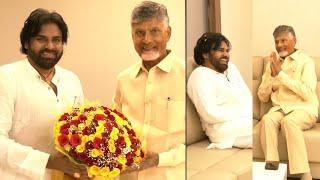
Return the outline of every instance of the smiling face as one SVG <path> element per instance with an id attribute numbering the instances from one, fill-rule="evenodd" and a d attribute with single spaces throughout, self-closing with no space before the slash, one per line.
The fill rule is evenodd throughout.
<path id="1" fill-rule="evenodd" d="M 50 24 L 46 24 L 42 25 L 40 32 L 34 37 L 31 38 L 29 42 L 25 44 L 25 48 L 27 49 L 27 54 L 29 59 L 33 61 L 35 64 L 41 68 L 46 69 L 50 69 L 54 67 L 58 62 L 62 56 L 63 52 L 63 45 L 61 32 L 57 25 L 53 23 L 48 23 Z"/>
<path id="2" fill-rule="evenodd" d="M 136 51 L 142 59 L 144 61 L 160 61 L 167 55 L 166 46 L 166 45 L 169 40 L 171 34 L 171 30 L 170 27 L 165 24 L 166 23 L 155 18 L 150 19 L 152 20 L 143 21 L 139 23 L 133 23 L 132 26 L 132 36 L 134 44 L 135 49 Z"/>
<path id="3" fill-rule="evenodd" d="M 284 58 L 288 56 L 294 52 L 295 50 L 296 38 L 289 32 L 282 32 L 274 37 L 275 45 L 275 47 L 280 57 Z"/>
<path id="4" fill-rule="evenodd" d="M 229 54 L 230 50 L 230 47 L 225 43 L 227 42 L 222 41 L 220 47 L 216 50 L 210 50 L 209 53 L 205 54 L 204 55 L 205 62 L 204 65 L 211 68 L 220 73 L 222 73 L 228 68 L 228 64 L 230 56 Z"/>

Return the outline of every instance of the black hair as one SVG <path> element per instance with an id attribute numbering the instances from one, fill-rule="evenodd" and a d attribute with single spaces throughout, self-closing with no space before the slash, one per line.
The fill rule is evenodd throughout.
<path id="1" fill-rule="evenodd" d="M 216 50 L 220 47 L 222 42 L 225 42 L 229 48 L 231 45 L 231 44 L 227 38 L 220 33 L 216 33 L 206 32 L 208 33 L 204 33 L 198 40 L 196 45 L 194 49 L 194 59 L 197 65 L 202 65 L 204 62 L 203 54 L 207 53 L 211 50 Z"/>
<path id="2" fill-rule="evenodd" d="M 32 12 L 26 20 L 20 34 L 21 50 L 22 53 L 27 54 L 27 49 L 24 47 L 26 43 L 29 43 L 31 38 L 35 37 L 40 31 L 42 26 L 49 23 L 53 23 L 57 25 L 61 32 L 62 36 L 62 41 L 63 43 L 67 43 L 68 33 L 68 28 L 66 24 L 61 15 L 55 12 L 49 12 L 48 10 L 39 8 Z"/>

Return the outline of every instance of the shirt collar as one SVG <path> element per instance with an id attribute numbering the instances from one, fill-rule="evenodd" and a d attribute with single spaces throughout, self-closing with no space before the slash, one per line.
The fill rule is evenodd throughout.
<path id="1" fill-rule="evenodd" d="M 296 60 L 299 59 L 300 51 L 298 49 L 290 55 L 289 56 L 292 60 Z"/>
<path id="2" fill-rule="evenodd" d="M 172 62 L 173 56 L 171 51 L 170 50 L 166 57 L 159 62 L 156 66 L 155 66 L 151 68 L 158 68 L 163 71 L 167 73 L 171 71 L 172 66 Z M 147 72 L 147 71 L 142 62 L 142 60 L 140 61 L 134 65 L 131 76 L 133 77 L 131 78 L 135 78 L 142 72 Z"/>
<path id="3" fill-rule="evenodd" d="M 41 77 L 39 73 L 30 63 L 27 58 L 23 61 L 25 61 L 25 64 L 28 71 L 34 76 L 40 79 L 41 79 Z M 55 73 L 52 79 L 52 81 L 55 85 L 59 80 L 60 82 L 60 78 L 62 73 L 61 68 L 57 65 L 55 65 Z"/>

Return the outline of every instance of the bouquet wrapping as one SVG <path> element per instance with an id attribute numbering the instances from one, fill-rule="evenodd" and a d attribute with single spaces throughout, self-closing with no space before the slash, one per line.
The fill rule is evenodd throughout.
<path id="1" fill-rule="evenodd" d="M 119 112 L 103 106 L 97 105 L 84 105 L 79 108 L 70 108 L 70 111 L 63 114 L 59 117 L 57 122 L 54 127 L 55 148 L 60 152 L 68 156 L 71 161 L 75 163 L 84 165 L 87 167 L 88 177 L 99 176 L 113 178 L 119 175 L 121 171 L 125 170 L 129 166 L 138 165 L 144 157 L 144 153 L 141 148 L 141 143 L 127 118 Z"/>

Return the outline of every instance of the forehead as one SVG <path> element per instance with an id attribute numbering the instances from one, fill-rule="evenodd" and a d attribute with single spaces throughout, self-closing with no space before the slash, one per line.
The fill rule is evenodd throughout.
<path id="1" fill-rule="evenodd" d="M 131 25 L 133 30 L 134 29 L 151 29 L 156 27 L 159 28 L 164 28 L 162 29 L 166 28 L 166 26 L 164 22 L 164 21 L 156 19 L 157 18 L 151 18 L 153 19 L 143 21 L 138 23 L 132 23 Z"/>
<path id="2" fill-rule="evenodd" d="M 61 31 L 58 26 L 54 23 L 46 23 L 48 24 L 43 24 L 40 29 L 39 33 L 36 35 L 51 36 L 61 36 L 62 32 L 61 34 Z"/>
<path id="3" fill-rule="evenodd" d="M 278 34 L 274 37 L 275 40 L 286 39 L 293 39 L 294 36 L 289 32 L 282 32 Z"/>

